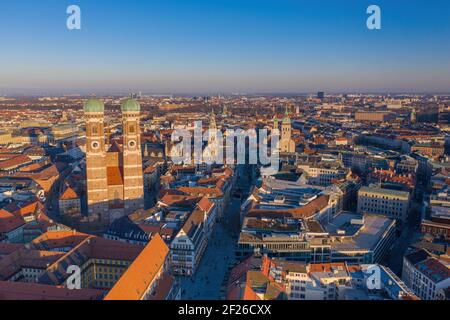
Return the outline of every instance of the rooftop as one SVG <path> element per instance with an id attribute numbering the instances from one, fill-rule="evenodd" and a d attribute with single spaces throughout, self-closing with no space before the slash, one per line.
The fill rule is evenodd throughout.
<path id="1" fill-rule="evenodd" d="M 395 221 L 384 216 L 372 215 L 366 215 L 363 217 L 358 214 L 344 212 L 336 216 L 327 224 L 323 226 L 331 236 L 336 237 L 340 241 L 334 241 L 331 247 L 335 250 L 373 250 L 384 236 L 387 231 L 395 225 Z"/>
<path id="2" fill-rule="evenodd" d="M 87 112 L 91 112 L 100 113 L 104 112 L 104 105 L 102 101 L 98 99 L 92 98 L 91 98 L 87 100 L 84 105 L 84 111 Z"/>
<path id="3" fill-rule="evenodd" d="M 431 257 L 427 259 L 416 264 L 416 268 L 420 271 L 435 283 L 441 282 L 450 278 L 450 269 L 439 261 L 438 259 Z"/>
<path id="4" fill-rule="evenodd" d="M 0 281 L 0 300 L 52 300 L 50 301 L 59 300 L 101 300 L 103 296 L 103 291 L 92 289 L 71 290 L 66 288 L 55 286 L 32 283 Z"/>
<path id="5" fill-rule="evenodd" d="M 121 106 L 122 112 L 139 112 L 140 110 L 140 104 L 134 99 L 129 98 L 124 101 Z"/>
<path id="6" fill-rule="evenodd" d="M 109 292 L 105 298 L 105 300 L 141 300 L 148 292 L 149 288 L 153 283 L 165 265 L 167 257 L 169 253 L 169 249 L 159 235 L 156 235 L 133 262 L 119 280 Z"/>
<path id="7" fill-rule="evenodd" d="M 395 190 L 383 188 L 373 187 L 368 187 L 364 186 L 360 188 L 359 193 L 364 193 L 362 192 L 382 195 L 386 195 L 395 197 L 399 198 L 403 200 L 408 200 L 410 195 L 408 192 Z"/>

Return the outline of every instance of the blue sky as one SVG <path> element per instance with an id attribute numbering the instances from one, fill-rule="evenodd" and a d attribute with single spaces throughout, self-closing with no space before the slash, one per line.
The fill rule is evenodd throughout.
<path id="1" fill-rule="evenodd" d="M 53 92 L 118 92 L 141 91 L 151 93 L 213 93 L 312 92 L 322 90 L 329 92 L 376 92 L 385 91 L 450 92 L 450 2 L 445 0 L 317 0 L 313 1 L 291 0 L 94 0 L 15 0 L 0 2 L 0 93 Z M 82 30 L 72 32 L 66 28 L 66 7 L 72 4 L 80 5 L 82 13 Z M 382 30 L 372 32 L 366 28 L 366 8 L 373 3 L 382 8 Z"/>

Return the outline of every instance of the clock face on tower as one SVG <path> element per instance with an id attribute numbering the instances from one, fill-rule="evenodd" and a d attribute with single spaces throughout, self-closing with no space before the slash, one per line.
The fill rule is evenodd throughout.
<path id="1" fill-rule="evenodd" d="M 136 141 L 132 140 L 131 139 L 128 143 L 128 145 L 130 149 L 134 149 L 136 146 Z"/>
<path id="2" fill-rule="evenodd" d="M 99 142 L 95 141 L 94 140 L 91 144 L 92 149 L 97 150 L 101 147 L 100 146 Z"/>

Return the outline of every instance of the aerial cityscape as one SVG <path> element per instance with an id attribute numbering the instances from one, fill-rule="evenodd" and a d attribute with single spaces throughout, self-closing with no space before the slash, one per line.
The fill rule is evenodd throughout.
<path id="1" fill-rule="evenodd" d="M 57 5 L 45 0 L 40 5 L 29 0 L 0 5 L 0 14 L 17 12 L 26 4 L 31 10 L 20 13 L 44 35 L 36 39 L 10 16 L 0 21 L 10 25 L 5 36 L 0 79 L 0 300 L 118 300 L 239 301 L 382 300 L 450 300 L 450 80 L 449 11 L 423 5 L 405 10 L 411 17 L 425 11 L 430 16 L 406 33 L 404 16 L 399 23 L 394 17 L 403 7 L 381 0 L 372 11 L 384 19 L 378 25 L 365 4 L 349 1 L 339 10 L 335 1 L 319 0 L 339 16 L 334 20 L 331 12 L 316 13 L 317 5 L 299 1 L 216 1 L 168 1 L 115 3 L 106 9 L 87 1 Z M 107 26 L 106 14 L 113 19 L 122 11 L 127 27 Z M 376 54 L 364 46 L 372 41 L 380 53 Z M 310 31 L 305 24 L 300 18 L 309 17 Z M 152 32 L 152 42 L 140 37 Z M 218 12 L 216 17 L 205 17 L 206 12 Z M 153 28 L 165 28 L 159 36 Z M 142 16 L 147 8 L 150 22 Z M 321 52 L 326 46 L 335 52 Z M 351 43 L 340 43 L 349 36 Z"/>

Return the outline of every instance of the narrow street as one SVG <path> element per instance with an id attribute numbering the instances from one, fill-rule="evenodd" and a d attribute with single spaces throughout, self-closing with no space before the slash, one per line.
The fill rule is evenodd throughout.
<path id="1" fill-rule="evenodd" d="M 234 263 L 234 257 L 235 245 L 237 241 L 236 231 L 232 231 L 233 226 L 237 225 L 232 221 L 239 217 L 240 199 L 233 199 L 232 203 L 227 211 L 231 218 L 218 224 L 209 243 L 201 262 L 199 268 L 193 277 L 189 278 L 181 278 L 181 283 L 183 290 L 182 299 L 198 299 L 215 300 L 220 299 L 220 291 L 223 280 L 228 270 L 228 266 Z"/>
<path id="2" fill-rule="evenodd" d="M 235 261 L 235 248 L 239 235 L 240 218 L 239 218 L 241 202 L 241 198 L 232 198 L 230 205 L 225 211 L 224 219 L 218 223 L 196 273 L 191 277 L 179 277 L 182 289 L 182 299 L 191 300 L 217 300 L 223 298 L 221 290 L 224 281 L 229 271 L 229 267 L 233 265 Z M 248 192 L 250 186 L 248 176 L 241 171 L 238 177 L 237 188 L 241 188 L 242 192 Z"/>
<path id="3" fill-rule="evenodd" d="M 404 226 L 402 231 L 400 235 L 396 240 L 390 251 L 389 251 L 383 264 L 387 265 L 396 274 L 401 277 L 401 275 L 403 264 L 403 258 L 405 253 L 409 246 L 419 241 L 421 234 L 417 231 L 416 227 L 418 222 L 418 217 L 410 214 L 407 221 Z M 415 204 L 418 208 L 419 205 Z"/>

